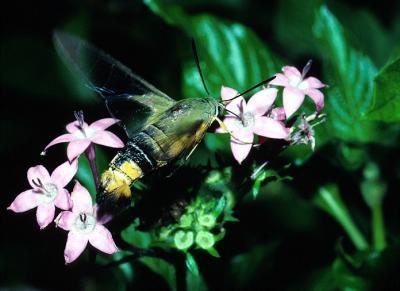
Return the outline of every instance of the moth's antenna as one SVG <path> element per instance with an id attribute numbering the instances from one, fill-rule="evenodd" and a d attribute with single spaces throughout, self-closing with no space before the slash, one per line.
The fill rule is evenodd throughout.
<path id="1" fill-rule="evenodd" d="M 196 64 L 202 82 L 205 90 L 208 96 L 210 94 L 206 85 L 205 82 L 200 65 L 197 49 L 196 44 L 194 39 L 192 37 L 191 41 L 192 49 Z"/>
<path id="2" fill-rule="evenodd" d="M 221 102 L 226 102 L 231 101 L 251 91 L 258 87 L 267 83 L 273 80 L 277 76 L 273 76 L 273 77 L 267 79 L 255 85 L 241 93 L 234 97 L 230 99 L 224 100 Z"/>

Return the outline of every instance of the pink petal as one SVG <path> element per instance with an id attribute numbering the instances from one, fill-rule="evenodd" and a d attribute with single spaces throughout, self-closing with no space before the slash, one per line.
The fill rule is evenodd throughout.
<path id="1" fill-rule="evenodd" d="M 59 143 L 70 142 L 76 139 L 73 135 L 68 133 L 69 134 L 64 134 L 56 138 L 52 141 L 45 147 L 45 151 L 50 147 L 54 145 Z"/>
<path id="2" fill-rule="evenodd" d="M 55 169 L 51 175 L 51 179 L 53 183 L 58 184 L 56 185 L 60 188 L 64 188 L 72 179 L 75 175 L 78 169 L 78 161 L 79 160 L 75 159 L 71 162 L 67 161 L 60 165 Z"/>
<path id="3" fill-rule="evenodd" d="M 112 118 L 103 118 L 105 119 L 101 119 L 94 122 L 89 126 L 90 128 L 96 131 L 100 130 L 104 130 L 113 125 L 119 122 L 119 120 Z"/>
<path id="4" fill-rule="evenodd" d="M 92 213 L 93 211 L 92 199 L 87 189 L 84 187 L 77 181 L 72 192 L 71 197 L 71 198 L 73 202 L 73 207 L 72 209 L 74 213 Z"/>
<path id="5" fill-rule="evenodd" d="M 310 77 L 306 78 L 303 82 L 307 82 L 308 83 L 308 87 L 317 89 L 325 87 L 326 85 L 321 82 L 321 81 L 314 77 Z"/>
<path id="6" fill-rule="evenodd" d="M 108 254 L 112 254 L 118 251 L 118 249 L 115 244 L 113 240 L 112 236 L 109 230 L 107 229 L 102 225 L 97 224 L 94 229 L 89 238 L 89 241 L 91 245 L 103 252 Z"/>
<path id="7" fill-rule="evenodd" d="M 91 138 L 91 141 L 94 143 L 110 147 L 116 148 L 120 148 L 124 147 L 124 144 L 116 135 L 109 131 L 98 131 L 100 132 L 96 132 L 95 136 Z"/>
<path id="8" fill-rule="evenodd" d="M 35 193 L 33 190 L 28 190 L 19 194 L 7 209 L 11 210 L 18 213 L 27 211 L 36 207 L 40 204 L 39 197 L 40 194 Z"/>
<path id="9" fill-rule="evenodd" d="M 240 120 L 236 117 L 231 115 L 230 116 L 226 116 L 223 122 L 229 131 L 232 132 L 237 131 L 242 129 L 242 127 L 239 127 L 238 124 L 240 124 Z"/>
<path id="10" fill-rule="evenodd" d="M 319 111 L 324 107 L 324 95 L 320 90 L 316 89 L 309 88 L 306 92 L 307 95 L 311 97 L 314 102 L 316 106 L 316 110 Z"/>
<path id="11" fill-rule="evenodd" d="M 215 133 L 226 133 L 228 132 L 224 129 L 220 127 L 218 127 L 215 131 Z"/>
<path id="12" fill-rule="evenodd" d="M 80 140 L 75 140 L 70 142 L 67 148 L 67 155 L 69 160 L 71 161 L 77 157 L 85 151 L 89 145 L 90 145 L 91 141 L 87 139 L 78 139 Z"/>
<path id="13" fill-rule="evenodd" d="M 289 134 L 289 130 L 280 122 L 267 117 L 261 116 L 257 117 L 256 117 L 255 123 L 254 132 L 258 135 L 270 138 L 283 139 L 287 138 Z"/>
<path id="14" fill-rule="evenodd" d="M 230 133 L 234 131 L 240 130 L 244 127 L 237 126 L 240 124 L 240 120 L 235 116 L 231 115 L 226 115 L 223 121 L 223 122 L 226 127 L 228 131 L 220 127 L 216 129 L 216 132 L 219 133 Z"/>
<path id="15" fill-rule="evenodd" d="M 51 179 L 49 173 L 45 167 L 41 165 L 37 165 L 39 166 L 31 167 L 29 168 L 27 174 L 28 181 L 32 188 L 37 188 L 37 186 L 33 183 L 32 182 L 33 179 L 34 181 L 35 179 L 36 183 L 38 178 L 42 183 L 46 183 L 51 181 Z"/>
<path id="16" fill-rule="evenodd" d="M 252 147 L 252 144 L 241 144 L 234 142 L 236 141 L 231 141 L 231 147 L 232 153 L 234 157 L 238 162 L 240 165 L 243 161 L 248 155 Z"/>
<path id="17" fill-rule="evenodd" d="M 264 115 L 267 112 L 274 102 L 276 98 L 278 89 L 273 88 L 266 88 L 262 90 L 253 95 L 248 101 L 246 110 L 253 113 L 253 115 L 258 116 Z"/>
<path id="18" fill-rule="evenodd" d="M 272 81 L 269 82 L 270 85 L 283 86 L 285 87 L 289 85 L 288 78 L 284 75 L 280 73 L 277 73 Z"/>
<path id="19" fill-rule="evenodd" d="M 61 190 L 60 188 L 54 202 L 55 206 L 59 208 L 64 210 L 68 210 L 72 208 L 72 201 L 69 192 L 65 189 L 62 188 Z"/>
<path id="20" fill-rule="evenodd" d="M 237 90 L 228 87 L 222 86 L 221 89 L 221 99 L 225 101 L 231 99 L 235 97 L 239 94 Z"/>
<path id="21" fill-rule="evenodd" d="M 68 232 L 68 237 L 66 245 L 64 252 L 64 256 L 66 264 L 68 264 L 72 262 L 78 258 L 84 250 L 86 247 L 88 242 L 88 238 L 85 236 L 79 234 L 72 231 Z"/>
<path id="22" fill-rule="evenodd" d="M 286 77 L 290 79 L 294 77 L 297 78 L 301 78 L 301 74 L 299 70 L 295 67 L 291 66 L 284 66 L 282 69 L 283 72 Z"/>
<path id="23" fill-rule="evenodd" d="M 247 157 L 252 147 L 252 144 L 254 136 L 252 132 L 251 131 L 241 130 L 243 131 L 239 131 L 235 132 L 235 135 L 231 137 L 231 147 L 232 153 L 235 159 L 241 164 L 243 160 Z"/>
<path id="24" fill-rule="evenodd" d="M 66 128 L 68 132 L 72 134 L 76 132 L 77 131 L 82 131 L 82 129 L 79 125 L 79 122 L 77 121 L 73 121 L 75 122 L 70 122 L 72 123 L 67 124 Z M 87 123 L 85 122 L 84 121 L 83 128 L 84 129 L 85 129 L 89 127 Z"/>
<path id="25" fill-rule="evenodd" d="M 246 101 L 242 98 L 244 97 L 238 97 L 226 105 L 226 110 L 227 108 L 228 114 L 226 115 L 231 115 L 235 114 L 240 116 L 246 110 L 247 106 Z"/>
<path id="26" fill-rule="evenodd" d="M 44 203 L 39 205 L 38 206 L 36 214 L 37 220 L 37 221 L 40 227 L 40 229 L 43 229 L 44 228 L 53 221 L 55 212 L 55 207 L 53 203 Z"/>
<path id="27" fill-rule="evenodd" d="M 292 114 L 298 110 L 298 109 L 302 104 L 304 100 L 304 96 L 305 96 L 303 92 L 295 88 L 291 87 L 285 87 L 283 91 L 283 106 L 285 110 L 286 114 L 286 117 L 289 118 Z"/>
<path id="28" fill-rule="evenodd" d="M 61 228 L 67 231 L 71 230 L 73 224 L 76 218 L 76 214 L 75 214 L 70 211 L 62 211 L 58 216 L 55 221 L 56 222 L 56 226 Z"/>

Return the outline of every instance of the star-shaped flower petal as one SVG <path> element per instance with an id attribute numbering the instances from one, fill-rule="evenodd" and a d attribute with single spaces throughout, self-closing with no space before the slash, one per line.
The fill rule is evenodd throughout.
<path id="1" fill-rule="evenodd" d="M 75 114 L 77 120 L 68 124 L 66 127 L 68 133 L 57 137 L 46 146 L 44 152 L 50 147 L 58 143 L 69 142 L 67 149 L 67 155 L 69 160 L 71 161 L 80 155 L 88 148 L 91 143 L 99 144 L 105 146 L 116 148 L 122 148 L 124 145 L 122 141 L 114 134 L 106 129 L 119 121 L 112 118 L 106 118 L 98 120 L 89 125 L 83 120 L 83 112 L 79 112 Z"/>
<path id="2" fill-rule="evenodd" d="M 96 248 L 105 253 L 112 254 L 118 251 L 111 234 L 109 230 L 102 225 L 97 218 L 97 207 L 93 206 L 91 197 L 88 191 L 77 181 L 71 195 L 73 203 L 72 211 L 64 211 L 60 213 L 56 219 L 56 225 L 61 228 L 69 232 L 64 254 L 65 261 L 67 264 L 72 262 L 77 259 L 89 243 Z"/>
<path id="3" fill-rule="evenodd" d="M 242 96 L 234 99 L 225 106 L 228 112 L 223 122 L 231 134 L 231 147 L 234 158 L 240 163 L 248 156 L 253 144 L 254 134 L 265 137 L 280 139 L 284 139 L 288 137 L 289 131 L 280 121 L 264 116 L 271 107 L 275 100 L 277 93 L 277 89 L 273 88 L 266 88 L 254 94 L 246 103 Z M 222 86 L 221 91 L 221 97 L 223 101 L 228 101 L 237 96 L 238 92 L 234 89 Z"/>
<path id="4" fill-rule="evenodd" d="M 72 203 L 69 192 L 64 188 L 72 179 L 77 172 L 78 164 L 77 160 L 75 160 L 71 163 L 67 161 L 56 168 L 51 175 L 49 173 L 45 167 L 41 165 L 29 168 L 27 175 L 32 189 L 23 192 L 18 195 L 8 208 L 10 210 L 17 212 L 24 212 L 37 207 L 37 221 L 41 229 L 45 228 L 49 224 L 53 221 L 55 212 L 55 207 L 65 210 L 72 208 Z"/>
<path id="5" fill-rule="evenodd" d="M 317 113 L 324 107 L 324 94 L 319 89 L 327 86 L 314 77 L 305 78 L 305 76 L 309 70 L 311 65 L 311 61 L 306 64 L 301 74 L 297 68 L 290 66 L 282 67 L 283 74 L 280 73 L 276 74 L 276 78 L 269 83 L 271 85 L 284 86 L 283 95 L 283 106 L 288 119 L 293 113 L 297 111 L 302 104 L 304 100 L 305 95 L 307 95 L 315 102 Z"/>

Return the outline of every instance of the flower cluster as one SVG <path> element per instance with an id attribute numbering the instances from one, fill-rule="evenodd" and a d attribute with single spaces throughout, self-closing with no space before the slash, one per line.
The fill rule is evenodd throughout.
<path id="1" fill-rule="evenodd" d="M 227 208 L 227 197 L 223 196 L 219 198 L 213 196 L 209 196 L 198 195 L 185 209 L 178 222 L 161 228 L 158 237 L 160 241 L 165 243 L 176 249 L 186 252 L 191 248 L 194 247 L 206 250 L 212 255 L 218 257 L 219 255 L 217 251 L 214 247 L 215 243 L 222 239 L 225 233 L 223 226 L 224 221 L 226 221 L 225 216 Z"/>
<path id="2" fill-rule="evenodd" d="M 100 119 L 89 126 L 84 121 L 82 112 L 75 113 L 76 121 L 68 124 L 66 128 L 69 133 L 60 136 L 53 140 L 45 149 L 46 150 L 52 145 L 63 142 L 69 142 L 67 149 L 68 160 L 59 166 L 50 174 L 44 166 L 40 165 L 29 168 L 27 175 L 29 184 L 32 188 L 19 194 L 7 209 L 16 212 L 24 212 L 37 207 L 36 216 L 38 224 L 41 230 L 48 226 L 51 222 L 55 220 L 57 226 L 69 232 L 64 254 L 65 262 L 70 263 L 76 259 L 84 250 L 88 242 L 97 249 L 109 254 L 115 253 L 117 249 L 110 233 L 96 217 L 96 206 L 93 206 L 92 199 L 89 193 L 80 183 L 76 182 L 71 194 L 66 188 L 78 171 L 78 158 L 83 152 L 90 153 L 93 159 L 94 148 L 93 143 L 114 147 L 123 147 L 123 143 L 115 134 L 105 130 L 118 121 L 110 118 Z M 56 206 L 63 211 L 54 219 Z"/>
<path id="3" fill-rule="evenodd" d="M 286 128 L 286 120 L 290 118 L 301 106 L 304 101 L 305 95 L 310 96 L 316 107 L 316 117 L 324 105 L 324 95 L 319 89 L 326 86 L 317 79 L 313 77 L 304 78 L 311 66 L 311 62 L 308 62 L 301 74 L 295 67 L 289 66 L 283 67 L 283 74 L 278 73 L 272 81 L 270 81 L 267 87 L 255 94 L 247 101 L 234 89 L 222 86 L 221 91 L 221 99 L 227 103 L 226 108 L 227 113 L 223 121 L 226 128 L 231 135 L 231 149 L 234 157 L 240 164 L 248 156 L 254 144 L 254 135 L 264 138 L 281 139 L 287 140 L 290 143 L 310 143 L 313 149 L 315 143 L 310 126 L 305 121 L 303 117 L 302 124 L 297 128 L 305 134 L 292 135 L 296 128 L 292 126 Z M 283 107 L 274 107 L 273 105 L 277 97 L 278 89 L 271 86 L 283 86 Z M 224 129 L 220 128 L 216 132 L 226 132 Z"/>

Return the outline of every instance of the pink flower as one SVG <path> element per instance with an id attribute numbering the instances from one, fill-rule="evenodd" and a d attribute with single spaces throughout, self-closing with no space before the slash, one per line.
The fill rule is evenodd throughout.
<path id="1" fill-rule="evenodd" d="M 70 123 L 65 127 L 69 133 L 60 136 L 56 138 L 47 145 L 43 153 L 50 147 L 58 143 L 69 142 L 67 149 L 67 156 L 70 161 L 77 157 L 87 149 L 91 143 L 93 143 L 116 148 L 121 148 L 125 145 L 114 133 L 104 130 L 118 122 L 118 120 L 111 118 L 106 118 L 98 120 L 89 125 L 84 120 L 82 111 L 79 112 L 75 112 L 76 121 Z"/>
<path id="2" fill-rule="evenodd" d="M 264 116 L 271 107 L 276 98 L 277 93 L 277 89 L 273 88 L 266 88 L 253 95 L 248 101 L 248 104 L 241 96 L 231 101 L 226 107 L 228 113 L 224 120 L 224 124 L 231 133 L 231 147 L 234 158 L 240 163 L 247 157 L 252 147 L 254 136 L 254 134 L 265 137 L 280 139 L 288 138 L 289 132 L 281 122 L 266 116 Z M 221 98 L 227 101 L 238 95 L 237 90 L 222 86 L 221 91 Z"/>
<path id="3" fill-rule="evenodd" d="M 53 220 L 55 212 L 55 206 L 61 209 L 66 210 L 72 208 L 72 203 L 69 192 L 64 188 L 72 179 L 76 173 L 78 163 L 75 159 L 71 164 L 67 161 L 56 168 L 50 176 L 48 172 L 42 165 L 29 168 L 27 174 L 28 180 L 32 188 L 19 194 L 7 209 L 17 212 L 24 212 L 37 207 L 37 221 L 41 229 L 45 228 Z"/>
<path id="4" fill-rule="evenodd" d="M 88 242 L 93 246 L 103 252 L 109 254 L 115 253 L 118 250 L 113 240 L 111 233 L 97 220 L 96 211 L 96 206 L 93 206 L 91 197 L 88 191 L 77 181 L 71 195 L 73 203 L 72 211 L 64 211 L 60 213 L 56 219 L 56 225 L 69 232 L 64 254 L 65 261 L 67 264 L 72 262 L 77 259 L 87 246 Z"/>
<path id="5" fill-rule="evenodd" d="M 304 78 L 311 66 L 311 61 L 309 61 L 303 69 L 302 74 L 295 67 L 289 66 L 282 67 L 283 74 L 280 73 L 276 74 L 276 78 L 269 83 L 271 85 L 284 86 L 283 95 L 283 105 L 287 117 L 289 117 L 295 112 L 296 112 L 303 102 L 305 95 L 308 95 L 314 102 L 316 106 L 316 110 L 319 111 L 324 107 L 324 95 L 319 89 L 327 86 L 321 82 L 316 78 L 312 77 Z"/>

